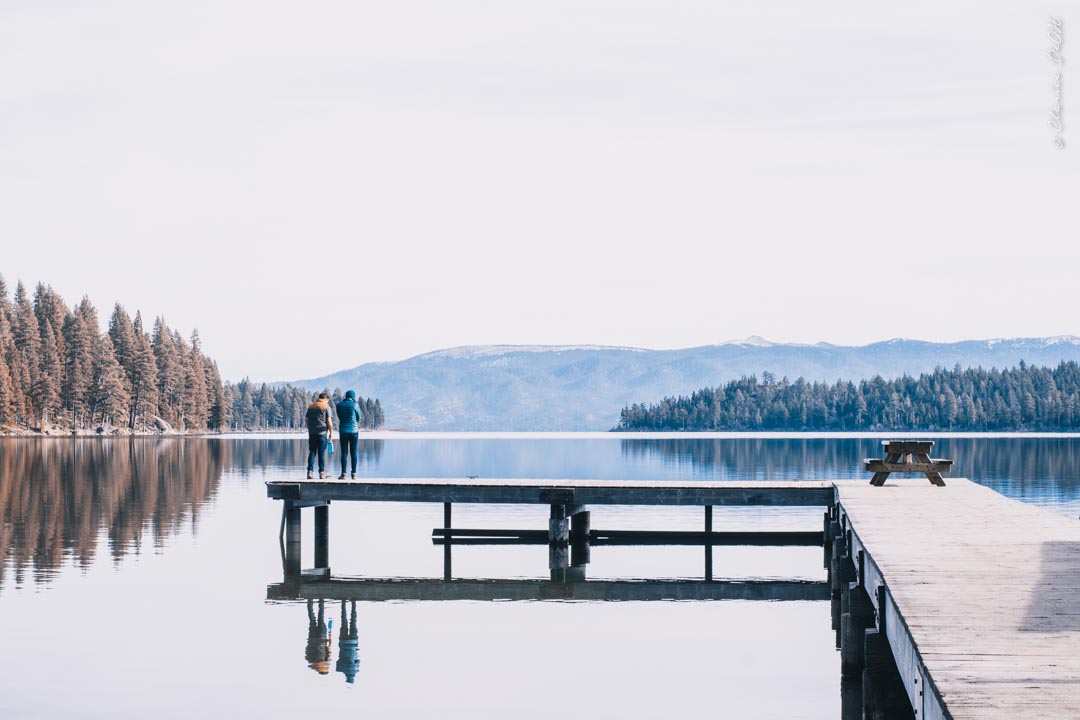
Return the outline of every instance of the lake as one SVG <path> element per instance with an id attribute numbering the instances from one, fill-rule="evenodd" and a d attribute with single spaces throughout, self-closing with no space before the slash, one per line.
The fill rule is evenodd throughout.
<path id="1" fill-rule="evenodd" d="M 302 437 L 0 439 L 0 718 L 294 716 L 301 713 L 413 718 L 542 717 L 649 718 L 707 713 L 740 718 L 841 718 L 841 682 L 828 601 L 528 602 L 432 601 L 303 603 L 267 600 L 268 587 L 281 582 L 280 505 L 265 498 L 264 481 L 302 477 L 307 442 Z M 386 434 L 361 441 L 361 475 L 389 477 L 489 477 L 705 480 L 862 478 L 861 458 L 880 456 L 880 437 L 721 435 L 632 436 L 612 435 L 495 436 Z M 1080 438 L 1062 436 L 938 437 L 934 455 L 955 459 L 954 475 L 968 477 L 1012 497 L 1076 517 L 1080 512 Z M 443 526 L 441 505 L 339 503 L 331 507 L 331 563 L 335 576 L 442 579 L 444 551 L 431 543 L 431 529 Z M 705 568 L 701 547 L 594 547 L 587 573 L 592 580 L 701 579 Z M 821 548 L 734 547 L 712 550 L 716 579 L 825 580 Z M 455 546 L 452 576 L 464 579 L 547 579 L 546 546 Z M 701 530 L 700 508 L 593 508 L 593 528 Z M 821 529 L 821 512 L 815 509 L 716 508 L 715 529 Z M 455 527 L 545 528 L 548 510 L 540 506 L 454 506 Z M 312 566 L 309 513 L 305 519 L 305 567 Z"/>

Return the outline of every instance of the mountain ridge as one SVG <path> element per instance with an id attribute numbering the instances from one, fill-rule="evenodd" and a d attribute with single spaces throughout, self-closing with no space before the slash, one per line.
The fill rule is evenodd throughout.
<path id="1" fill-rule="evenodd" d="M 621 408 L 630 402 L 650 403 L 767 370 L 775 376 L 813 380 L 858 380 L 879 375 L 886 378 L 931 371 L 936 367 L 1011 367 L 1023 360 L 1032 365 L 1055 365 L 1063 360 L 1080 360 L 1080 336 L 1062 335 L 1047 337 L 998 338 L 944 343 L 898 338 L 861 345 L 774 343 L 757 336 L 710 345 L 668 350 L 596 345 L 478 345 L 436 350 L 397 361 L 367 363 L 324 376 L 291 382 L 312 389 L 341 387 L 381 398 L 389 427 L 413 430 L 494 431 L 544 431 L 607 430 L 616 425 Z"/>

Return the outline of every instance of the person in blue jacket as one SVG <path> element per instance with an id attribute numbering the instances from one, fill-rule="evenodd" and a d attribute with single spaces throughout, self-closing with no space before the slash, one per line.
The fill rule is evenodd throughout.
<path id="1" fill-rule="evenodd" d="M 344 398 L 336 404 L 336 412 L 339 420 L 338 431 L 341 448 L 341 472 L 339 479 L 345 479 L 347 460 L 351 460 L 351 478 L 356 479 L 356 467 L 358 460 L 358 449 L 359 427 L 362 415 L 356 400 L 356 394 L 354 390 L 348 390 Z"/>

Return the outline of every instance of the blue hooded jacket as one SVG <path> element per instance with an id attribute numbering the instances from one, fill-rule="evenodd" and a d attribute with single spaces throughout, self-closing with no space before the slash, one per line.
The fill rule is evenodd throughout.
<path id="1" fill-rule="evenodd" d="M 357 434 L 359 431 L 359 426 L 362 416 L 359 408 L 355 400 L 356 394 L 352 389 L 346 392 L 345 398 L 336 404 L 336 411 L 339 421 L 338 430 L 339 434 Z"/>

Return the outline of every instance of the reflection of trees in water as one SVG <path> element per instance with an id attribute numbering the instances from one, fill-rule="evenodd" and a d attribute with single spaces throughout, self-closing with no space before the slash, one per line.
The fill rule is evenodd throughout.
<path id="1" fill-rule="evenodd" d="M 673 438 L 669 439 L 625 439 L 621 441 L 622 454 L 637 461 L 660 461 L 666 464 L 690 465 L 704 475 L 718 479 L 803 479 L 850 477 L 861 472 L 861 458 L 872 456 L 880 450 L 880 442 L 873 440 L 853 439 L 841 440 L 816 438 L 796 439 L 734 438 Z"/>
<path id="2" fill-rule="evenodd" d="M 306 464 L 308 450 L 307 437 L 305 435 L 296 439 L 248 438 L 233 441 L 230 469 L 244 476 L 253 470 L 261 470 L 268 467 L 302 467 Z M 358 444 L 358 472 L 361 468 L 376 466 L 383 452 L 384 441 L 380 439 L 364 439 L 362 434 Z M 337 436 L 335 434 L 335 451 L 330 465 L 337 468 L 339 448 Z"/>
<path id="3" fill-rule="evenodd" d="M 140 438 L 126 439 L 0 439 L 0 588 L 3 584 L 5 567 L 14 570 L 16 584 L 21 584 L 29 568 L 36 582 L 47 581 L 67 558 L 86 568 L 94 560 L 100 533 L 106 532 L 111 556 L 117 561 L 132 550 L 139 551 L 147 533 L 157 547 L 187 522 L 197 523 L 199 506 L 215 494 L 224 467 L 230 463 L 231 443 L 211 440 L 201 441 Z"/>
<path id="4" fill-rule="evenodd" d="M 676 465 L 690 465 L 702 476 L 719 479 L 788 479 L 857 478 L 868 477 L 861 464 L 865 457 L 881 457 L 880 439 L 858 438 L 800 438 L 778 439 L 754 438 L 672 438 L 668 439 L 625 439 L 621 441 L 622 455 L 638 462 L 659 462 Z M 1080 438 L 1016 437 L 986 438 L 937 438 L 933 455 L 955 460 L 953 475 L 971 478 L 1011 496 L 1028 499 L 1080 500 Z"/>

